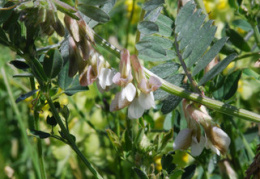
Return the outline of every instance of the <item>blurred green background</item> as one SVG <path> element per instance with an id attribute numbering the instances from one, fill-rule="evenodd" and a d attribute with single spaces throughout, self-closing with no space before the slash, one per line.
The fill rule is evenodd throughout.
<path id="1" fill-rule="evenodd" d="M 132 164 L 125 160 L 121 160 L 106 134 L 106 129 L 110 129 L 117 133 L 122 133 L 127 125 L 126 116 L 126 108 L 117 113 L 111 113 L 106 110 L 107 103 L 112 99 L 114 92 L 102 94 L 98 93 L 95 85 L 91 85 L 89 91 L 78 93 L 71 97 L 63 95 L 58 98 L 60 104 L 67 105 L 70 110 L 69 124 L 70 132 L 76 137 L 76 141 L 79 148 L 83 153 L 95 166 L 101 173 L 104 178 L 118 178 L 118 176 L 124 176 L 124 178 L 131 178 L 136 177 L 133 173 Z M 16 54 L 0 44 L 0 66 L 1 70 L 0 77 L 0 178 L 36 178 L 34 169 L 31 158 L 30 148 L 22 134 L 22 130 L 27 130 L 30 126 L 33 116 L 33 98 L 31 97 L 22 102 L 17 103 L 15 107 L 12 103 L 11 98 L 17 99 L 22 94 L 30 91 L 30 81 L 26 78 L 15 78 L 12 76 L 24 72 L 13 67 L 9 62 L 17 58 Z M 132 8 L 133 0 L 119 0 L 111 13 L 111 21 L 105 24 L 99 25 L 94 29 L 98 34 L 119 48 L 126 46 L 133 54 L 135 41 L 136 29 L 141 10 L 140 5 L 143 1 L 137 0 L 133 18 L 128 29 L 128 21 Z M 92 176 L 86 167 L 69 147 L 63 143 L 52 138 L 43 139 L 43 152 L 47 174 L 48 178 L 91 178 Z M 252 161 L 252 155 L 248 151 L 255 152 L 256 146 L 259 142 L 259 125 L 238 119 L 234 119 L 233 125 L 227 125 L 223 127 L 227 130 L 230 130 L 238 153 L 237 158 L 241 166 L 244 170 L 249 166 Z M 209 18 L 215 20 L 214 24 L 218 26 L 217 37 L 223 36 L 223 30 L 227 24 L 237 31 L 244 38 L 251 30 L 250 25 L 242 26 L 236 25 L 236 20 L 243 19 L 235 13 L 235 8 L 231 6 L 233 1 L 223 0 L 199 1 L 204 3 L 204 8 L 209 14 Z M 250 110 L 259 114 L 260 108 L 260 83 L 259 79 L 243 74 L 239 82 L 237 94 L 228 103 Z M 166 116 L 157 111 L 150 111 L 146 118 L 153 132 L 147 135 L 150 141 L 154 139 L 158 132 L 168 130 Z M 152 165 L 155 173 L 161 172 L 162 167 L 160 163 L 162 154 L 172 151 L 172 146 L 173 140 L 170 141 L 162 153 L 152 158 L 142 158 L 142 155 L 149 155 L 141 152 L 135 156 L 135 163 L 139 160 L 145 165 Z M 226 70 L 222 74 L 229 74 L 237 69 L 247 68 L 251 68 L 257 73 L 259 73 L 259 68 L 254 68 L 257 57 L 250 57 L 231 63 Z M 179 166 L 186 166 L 195 160 L 186 153 L 178 151 L 175 159 Z M 172 18 L 176 17 L 177 9 L 177 3 L 173 0 L 166 0 L 165 8 L 163 12 Z M 47 105 L 39 114 L 41 120 L 40 125 L 41 131 L 51 132 L 51 127 L 46 124 L 46 118 L 50 113 Z M 102 54 L 112 65 L 117 63 L 116 59 L 112 55 L 101 49 Z M 55 35 L 44 40 L 51 45 L 61 39 Z M 36 140 L 32 135 L 27 136 L 33 150 L 36 150 Z M 215 167 L 211 177 L 217 178 L 221 178 L 220 170 Z M 225 121 L 224 116 L 217 114 L 213 112 L 213 116 L 220 121 Z M 250 36 L 247 41 L 253 49 L 254 46 L 254 37 Z M 200 167 L 195 174 L 198 178 L 202 177 Z M 145 66 L 152 67 L 153 63 L 145 62 Z M 245 1 L 245 7 L 250 6 L 250 1 Z M 203 165 L 207 167 L 211 161 L 206 161 Z M 58 127 L 55 127 L 53 132 L 58 133 Z M 7 90 L 7 86 L 11 86 L 10 91 Z M 19 119 L 24 125 L 20 126 Z M 17 106 L 18 113 L 14 111 Z M 120 124 L 118 130 L 116 123 Z"/>

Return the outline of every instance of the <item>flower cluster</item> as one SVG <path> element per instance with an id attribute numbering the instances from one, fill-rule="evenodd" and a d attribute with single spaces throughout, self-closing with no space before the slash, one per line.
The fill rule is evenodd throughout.
<path id="1" fill-rule="evenodd" d="M 200 107 L 196 107 L 194 103 L 190 103 L 188 100 L 184 99 L 183 102 L 183 108 L 185 116 L 187 123 L 187 129 L 183 129 L 177 136 L 174 142 L 173 147 L 175 150 L 180 149 L 184 150 L 189 148 L 191 145 L 191 153 L 194 157 L 200 155 L 204 147 L 209 148 L 218 155 L 226 153 L 230 144 L 230 139 L 228 135 L 220 128 L 215 124 L 213 122 L 211 117 L 206 110 L 205 106 L 201 105 Z M 205 137 L 201 135 L 201 131 L 200 124 L 203 128 L 205 133 Z"/>
<path id="2" fill-rule="evenodd" d="M 94 35 L 92 30 L 85 22 L 82 18 L 78 21 L 74 19 L 67 15 L 65 15 L 64 20 L 66 26 L 71 36 L 69 38 L 69 76 L 72 77 L 79 71 L 79 81 L 82 86 L 87 86 L 91 84 L 97 80 L 97 85 L 100 90 L 105 90 L 112 85 L 112 81 L 113 71 L 109 69 L 109 65 L 104 59 L 101 55 L 96 52 L 92 45 L 94 45 Z M 77 14 L 79 17 L 81 15 Z"/>
<path id="3" fill-rule="evenodd" d="M 95 81 L 97 81 L 97 87 L 102 92 L 109 89 L 114 85 L 121 86 L 122 90 L 116 94 L 110 105 L 110 111 L 114 111 L 119 110 L 129 105 L 128 116 L 131 119 L 135 119 L 141 117 L 145 111 L 155 106 L 153 91 L 157 90 L 162 85 L 158 78 L 151 76 L 148 81 L 138 58 L 134 55 L 130 56 L 129 51 L 125 49 L 121 51 L 121 57 L 119 69 L 119 72 L 115 74 L 113 70 L 109 68 L 109 66 L 102 56 L 97 53 L 93 47 L 94 43 L 94 36 L 93 32 L 82 19 L 78 21 L 66 15 L 64 19 L 65 24 L 71 36 L 69 38 L 69 58 L 70 62 L 69 69 L 69 76 L 72 77 L 79 71 L 79 78 L 81 86 L 87 86 L 91 84 Z M 133 68 L 134 73 L 132 76 L 132 69 Z"/>
<path id="4" fill-rule="evenodd" d="M 20 20 L 25 22 L 25 24 L 29 29 L 39 27 L 43 34 L 45 34 L 49 36 L 53 34 L 55 31 L 59 36 L 63 36 L 65 35 L 65 31 L 64 27 L 62 23 L 59 19 L 57 13 L 57 9 L 54 3 L 51 1 L 47 3 L 45 1 L 41 0 L 37 0 L 32 3 L 27 3 L 23 6 L 19 6 L 19 8 L 17 8 L 23 11 L 21 11 Z"/>
<path id="5" fill-rule="evenodd" d="M 136 55 L 130 56 L 128 50 L 122 50 L 121 55 L 120 68 L 118 73 L 113 77 L 113 82 L 123 89 L 117 93 L 110 106 L 110 111 L 119 110 L 129 105 L 128 112 L 128 118 L 133 119 L 139 118 L 143 115 L 144 111 L 150 109 L 152 106 L 154 109 L 155 105 L 153 91 L 157 90 L 161 85 L 161 83 L 159 79 L 153 76 L 149 77 L 149 81 L 146 77 L 143 69 Z M 132 84 L 134 78 L 137 85 L 137 89 L 133 83 Z M 133 67 L 134 77 L 132 74 L 131 65 Z"/>

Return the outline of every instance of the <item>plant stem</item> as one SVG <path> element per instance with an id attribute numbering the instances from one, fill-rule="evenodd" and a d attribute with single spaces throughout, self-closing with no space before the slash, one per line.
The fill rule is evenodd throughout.
<path id="1" fill-rule="evenodd" d="M 193 89 L 199 94 L 201 94 L 200 88 L 199 90 L 197 83 L 196 85 L 196 83 L 193 79 L 189 71 L 188 70 L 188 69 L 179 51 L 179 46 L 177 40 L 178 39 L 175 39 L 175 45 L 178 56 L 180 62 L 182 67 L 183 67 L 183 69 L 189 80 Z M 174 36 L 176 37 L 176 35 Z"/>
<path id="2" fill-rule="evenodd" d="M 42 147 L 42 143 L 41 139 L 37 138 L 37 150 L 39 161 L 38 160 L 40 169 L 41 172 L 41 175 L 42 179 L 46 179 L 46 172 L 44 162 Z M 39 130 L 39 115 L 37 110 L 34 110 L 34 115 L 35 125 L 35 129 L 38 130 Z"/>
<path id="3" fill-rule="evenodd" d="M 42 143 L 41 139 L 37 138 L 37 150 L 39 162 L 40 172 L 41 170 L 41 175 L 42 179 L 46 179 L 46 170 L 45 170 L 43 154 L 42 149 Z M 39 131 L 40 130 L 39 123 L 39 117 L 38 108 L 37 104 L 35 104 L 34 109 L 34 121 L 35 129 Z M 35 90 L 35 83 L 34 78 L 31 77 L 30 79 L 31 89 L 34 90 Z"/>
<path id="4" fill-rule="evenodd" d="M 30 142 L 26 132 L 26 128 L 22 120 L 22 118 L 14 99 L 13 94 L 10 87 L 4 68 L 1 68 L 1 72 L 3 77 L 6 88 L 9 96 L 12 107 L 16 116 L 17 122 L 18 120 L 19 127 L 20 127 L 23 139 L 24 139 L 25 145 L 29 151 L 29 153 L 31 156 L 32 162 L 35 168 L 37 177 L 41 179 L 42 179 L 42 177 L 40 169 L 38 164 L 38 159 L 36 156 L 35 150 L 33 150 L 33 149 Z"/>
<path id="5" fill-rule="evenodd" d="M 211 109 L 215 110 L 221 113 L 237 117 L 255 122 L 260 122 L 260 115 L 244 109 L 239 109 L 231 105 L 223 103 L 223 102 L 206 97 L 199 95 L 200 94 L 190 92 L 185 89 L 178 86 L 172 84 L 160 78 L 148 70 L 144 68 L 146 73 L 150 76 L 155 76 L 159 78 L 162 83 L 161 89 L 165 91 L 180 97 L 188 99 L 197 102 L 206 106 Z"/>
<path id="6" fill-rule="evenodd" d="M 260 122 L 260 115 L 244 109 L 239 109 L 231 105 L 223 103 L 223 102 L 199 95 L 200 94 L 190 92 L 183 88 L 172 84 L 159 77 L 150 71 L 143 67 L 147 76 L 149 77 L 151 76 L 155 76 L 159 78 L 159 79 L 162 83 L 161 89 L 165 91 L 180 97 L 188 99 L 199 103 L 204 105 L 209 108 L 217 111 L 221 113 L 247 120 L 255 122 Z M 120 54 L 118 49 L 113 50 L 108 46 L 110 45 L 101 46 L 107 50 L 120 59 Z"/>
<path id="7" fill-rule="evenodd" d="M 140 36 L 141 34 L 139 30 L 137 28 L 137 31 L 135 43 L 138 43 L 140 40 Z M 140 23 L 143 19 L 145 14 L 145 10 L 142 9 L 141 14 L 139 21 Z M 135 54 L 138 55 L 138 51 L 135 47 Z"/>
<path id="8" fill-rule="evenodd" d="M 76 152 L 78 156 L 88 168 L 94 176 L 94 177 L 98 179 L 102 179 L 102 177 L 98 172 L 79 150 L 74 141 L 71 137 L 65 126 L 62 121 L 54 105 L 52 100 L 51 99 L 47 94 L 46 97 L 46 98 L 49 105 L 51 109 L 52 113 L 55 118 L 61 129 L 61 131 L 64 135 L 72 149 Z"/>
<path id="9" fill-rule="evenodd" d="M 126 29 L 126 41 L 125 48 L 129 47 L 128 46 L 129 36 L 129 31 L 132 19 L 134 14 L 135 8 L 135 1 L 137 0 L 133 0 L 132 8 L 130 16 L 128 22 Z"/>
<path id="10" fill-rule="evenodd" d="M 254 32 L 255 37 L 257 46 L 260 48 L 260 34 L 258 28 L 258 26 L 256 25 L 254 25 L 254 30 L 253 28 Z"/>

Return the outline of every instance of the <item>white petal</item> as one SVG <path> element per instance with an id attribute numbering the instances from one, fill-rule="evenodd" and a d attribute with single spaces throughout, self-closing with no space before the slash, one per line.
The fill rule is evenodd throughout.
<path id="1" fill-rule="evenodd" d="M 114 83 L 120 85 L 120 83 L 121 75 L 118 71 L 114 76 L 112 80 L 113 82 Z"/>
<path id="2" fill-rule="evenodd" d="M 203 150 L 203 149 L 205 145 L 205 139 L 202 135 L 200 138 L 200 142 L 199 143 L 196 136 L 192 136 L 191 151 L 192 156 L 199 156 Z"/>
<path id="3" fill-rule="evenodd" d="M 147 110 L 151 108 L 151 107 L 155 108 L 155 104 L 154 99 L 153 92 L 148 93 L 150 94 L 141 93 L 139 97 L 139 102 L 145 110 Z"/>
<path id="4" fill-rule="evenodd" d="M 210 149 L 215 153 L 220 156 L 220 152 L 211 142 L 207 137 L 206 144 L 206 148 L 209 149 Z"/>
<path id="5" fill-rule="evenodd" d="M 129 102 L 124 98 L 122 98 L 122 91 L 116 94 L 114 99 L 112 101 L 110 105 L 110 111 L 120 110 L 121 109 L 127 106 L 128 104 L 129 106 Z"/>
<path id="6" fill-rule="evenodd" d="M 181 130 L 175 139 L 173 145 L 173 149 L 176 150 L 180 149 L 184 150 L 188 148 L 191 144 L 192 130 L 191 130 L 187 128 L 188 129 L 185 129 Z"/>
<path id="7" fill-rule="evenodd" d="M 136 94 L 136 90 L 135 86 L 131 83 L 130 82 L 127 86 L 122 89 L 122 97 L 123 95 L 125 99 L 126 98 L 128 102 L 129 100 L 129 102 L 133 101 L 133 98 L 134 100 Z"/>
<path id="8" fill-rule="evenodd" d="M 227 152 L 228 149 L 231 141 L 228 135 L 220 128 L 216 126 L 213 126 L 212 131 L 212 135 L 214 142 L 212 140 L 212 142 L 218 150 L 220 150 L 222 154 L 223 153 Z"/>
<path id="9" fill-rule="evenodd" d="M 98 79 L 96 84 L 99 91 L 99 92 L 104 93 L 105 91 L 101 85 L 100 84 L 100 80 Z"/>
<path id="10" fill-rule="evenodd" d="M 105 89 L 106 87 L 106 76 L 108 72 L 107 72 L 106 68 L 102 68 L 98 77 L 99 81 L 99 84 L 102 89 Z"/>
<path id="11" fill-rule="evenodd" d="M 113 82 L 112 80 L 114 75 L 111 69 L 107 68 L 102 68 L 98 77 L 100 86 L 104 89 L 105 89 L 109 86 L 111 86 Z"/>
<path id="12" fill-rule="evenodd" d="M 135 98 L 128 108 L 128 118 L 132 119 L 136 119 L 140 118 L 143 114 L 144 113 L 144 109 L 140 104 L 137 98 Z"/>

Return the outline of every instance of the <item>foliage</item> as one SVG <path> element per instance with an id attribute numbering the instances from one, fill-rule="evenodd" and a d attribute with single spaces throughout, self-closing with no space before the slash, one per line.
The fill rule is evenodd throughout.
<path id="1" fill-rule="evenodd" d="M 0 81 L 0 117 L 0 147 L 1 172 L 0 178 L 159 178 L 205 178 L 209 177 L 220 178 L 227 176 L 241 178 L 246 176 L 245 170 L 251 171 L 249 167 L 257 153 L 257 146 L 259 140 L 257 124 L 260 120 L 259 114 L 259 94 L 260 84 L 259 69 L 260 47 L 259 2 L 237 1 L 201 1 L 174 2 L 169 0 L 135 0 L 131 1 L 99 0 L 94 1 L 86 0 L 48 0 L 26 1 L 0 1 L 0 64 L 1 68 Z M 158 79 L 162 85 L 160 89 L 149 91 L 156 101 L 153 109 L 146 110 L 139 119 L 128 119 L 126 109 L 111 112 L 111 106 L 125 86 L 113 88 L 107 85 L 99 92 L 102 80 L 107 82 L 110 75 L 118 71 L 122 74 L 122 64 L 124 53 L 123 46 L 128 48 L 131 54 L 135 54 L 141 61 L 141 69 L 137 64 L 133 65 L 134 86 L 137 91 L 136 99 L 143 94 L 138 77 L 146 80 L 149 88 L 152 88 L 151 77 Z M 191 109 L 213 120 L 210 126 L 225 131 L 231 140 L 228 152 L 220 156 L 205 148 L 199 156 L 192 156 L 192 151 L 187 147 L 183 150 L 174 150 L 173 146 L 178 136 L 186 127 L 190 129 L 189 114 L 196 119 L 184 106 L 183 97 L 187 100 Z M 108 70 L 103 80 L 100 65 Z M 210 137 L 206 127 L 202 126 L 205 131 L 198 135 Z M 201 109 L 202 105 L 212 109 L 208 112 Z M 249 173 L 257 176 L 256 171 Z M 140 17 L 135 22 L 135 16 Z M 107 38 L 109 42 L 102 38 Z"/>

